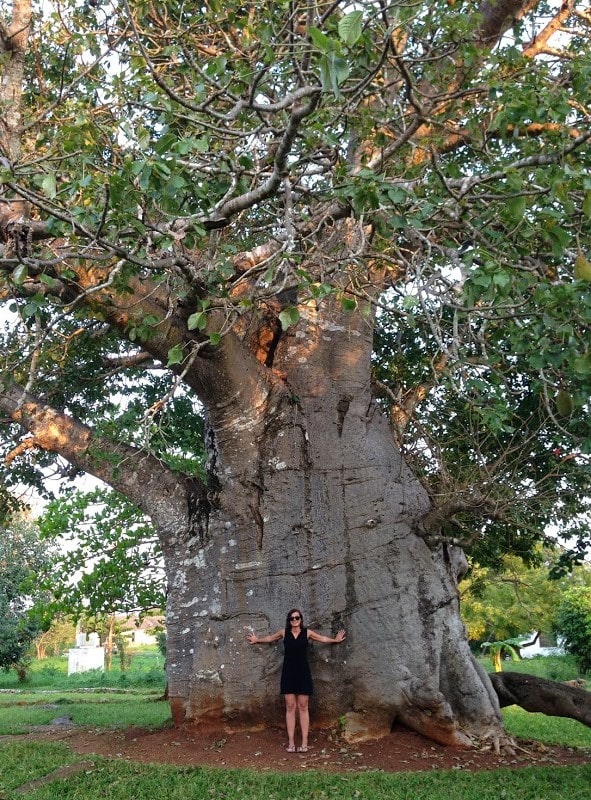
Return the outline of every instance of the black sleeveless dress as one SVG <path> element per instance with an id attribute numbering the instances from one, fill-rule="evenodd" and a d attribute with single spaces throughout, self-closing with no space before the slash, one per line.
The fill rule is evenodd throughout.
<path id="1" fill-rule="evenodd" d="M 287 630 L 284 636 L 284 658 L 280 686 L 281 694 L 290 694 L 313 695 L 313 689 L 312 678 L 307 656 L 308 644 L 307 629 L 303 627 L 297 638 L 293 636 L 291 630 Z"/>

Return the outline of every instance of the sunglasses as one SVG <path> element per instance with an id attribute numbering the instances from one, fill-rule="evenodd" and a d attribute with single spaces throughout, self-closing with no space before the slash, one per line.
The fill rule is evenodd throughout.
<path id="1" fill-rule="evenodd" d="M 297 615 L 298 616 L 291 616 L 289 619 L 289 621 L 297 621 L 301 620 L 301 616 Z"/>

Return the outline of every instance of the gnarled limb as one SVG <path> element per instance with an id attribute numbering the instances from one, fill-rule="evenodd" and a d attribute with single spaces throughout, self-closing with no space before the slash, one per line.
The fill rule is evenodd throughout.
<path id="1" fill-rule="evenodd" d="M 160 522 L 160 528 L 166 530 L 171 519 L 187 516 L 189 504 L 196 501 L 191 495 L 205 496 L 205 489 L 198 486 L 196 481 L 179 480 L 179 476 L 155 457 L 127 444 L 111 442 L 96 435 L 92 429 L 73 417 L 46 404 L 29 394 L 14 383 L 5 387 L 0 387 L 0 411 L 31 434 L 10 454 L 16 457 L 22 450 L 34 447 L 60 454 L 74 466 L 104 481 L 128 497 L 155 520 Z"/>
<path id="2" fill-rule="evenodd" d="M 574 719 L 591 728 L 591 693 L 575 686 L 526 674 L 511 672 L 500 672 L 488 675 L 498 696 L 500 706 L 504 707 L 515 704 L 530 712 L 537 712 L 552 716 L 560 716 Z"/>

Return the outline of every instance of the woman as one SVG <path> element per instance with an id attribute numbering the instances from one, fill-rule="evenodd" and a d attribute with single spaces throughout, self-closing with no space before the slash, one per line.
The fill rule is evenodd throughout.
<path id="1" fill-rule="evenodd" d="M 288 738 L 287 752 L 296 752 L 295 741 L 296 714 L 299 716 L 302 742 L 297 752 L 308 752 L 309 712 L 309 698 L 313 693 L 312 679 L 307 657 L 308 640 L 329 644 L 341 643 L 345 638 L 345 630 L 340 630 L 334 638 L 322 635 L 303 626 L 303 613 L 298 609 L 292 609 L 287 613 L 286 626 L 267 636 L 259 637 L 252 633 L 247 634 L 247 639 L 250 644 L 271 643 L 284 639 L 284 659 L 281 677 L 280 692 L 285 696 L 286 710 L 286 723 Z"/>

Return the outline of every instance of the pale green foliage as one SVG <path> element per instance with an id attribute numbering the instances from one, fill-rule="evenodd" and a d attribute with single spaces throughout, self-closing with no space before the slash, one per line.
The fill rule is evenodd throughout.
<path id="1" fill-rule="evenodd" d="M 165 585 L 160 549 L 153 528 L 143 515 L 123 497 L 105 489 L 98 489 L 91 492 L 74 492 L 50 503 L 38 523 L 45 540 L 61 541 L 61 550 L 55 556 L 44 576 L 43 584 L 52 595 L 52 601 L 48 603 L 46 613 L 51 617 L 58 612 L 67 613 L 77 618 L 83 615 L 105 616 L 115 612 L 141 612 L 165 606 Z"/>
<path id="2" fill-rule="evenodd" d="M 512 661 L 516 662 L 520 660 L 519 646 L 523 643 L 524 640 L 516 639 L 507 639 L 507 640 L 488 642 L 483 642 L 481 646 L 484 652 L 490 656 L 492 660 L 494 669 L 497 672 L 502 671 L 502 659 L 506 656 L 510 657 Z"/>
<path id="3" fill-rule="evenodd" d="M 539 564 L 527 566 L 519 556 L 508 555 L 503 558 L 501 570 L 473 565 L 468 575 L 460 584 L 461 612 L 471 640 L 481 642 L 486 639 L 502 640 L 514 638 L 538 630 L 548 632 L 552 630 L 555 609 L 565 588 L 570 583 L 568 578 L 558 581 L 550 580 L 551 564 L 557 560 L 557 553 L 538 550 Z"/>
<path id="4" fill-rule="evenodd" d="M 503 557 L 501 569 L 494 569 L 474 564 L 465 579 L 460 582 L 461 612 L 470 640 L 480 644 L 486 639 L 516 645 L 519 639 L 523 643 L 527 634 L 539 632 L 549 634 L 555 631 L 557 609 L 568 592 L 579 587 L 591 587 L 591 571 L 587 565 L 577 567 L 569 574 L 559 579 L 552 578 L 554 566 L 560 557 L 560 549 L 548 547 L 544 549 L 538 547 L 533 554 L 535 563 L 529 565 L 516 555 L 507 555 Z"/>
<path id="5" fill-rule="evenodd" d="M 56 616 L 51 622 L 48 628 L 37 635 L 34 642 L 37 658 L 41 660 L 50 657 L 60 656 L 68 647 L 72 646 L 75 640 L 76 628 L 74 622 L 70 619 L 64 616 Z"/>
<path id="6" fill-rule="evenodd" d="M 48 559 L 47 547 L 40 540 L 37 528 L 23 516 L 10 519 L 0 530 L 0 668 L 6 670 L 13 668 L 17 670 L 21 678 L 25 677 L 29 649 L 34 638 L 39 630 L 38 622 L 31 612 L 34 602 L 42 597 L 36 578 Z"/>
<path id="7" fill-rule="evenodd" d="M 582 671 L 591 673 L 591 586 L 578 586 L 565 593 L 557 610 L 556 623 L 557 628 L 565 637 L 565 648 L 576 657 Z"/>

